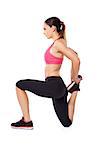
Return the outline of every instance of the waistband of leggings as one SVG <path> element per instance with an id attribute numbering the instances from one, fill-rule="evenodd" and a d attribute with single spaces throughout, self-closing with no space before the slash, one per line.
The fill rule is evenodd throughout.
<path id="1" fill-rule="evenodd" d="M 49 76 L 45 78 L 45 80 L 52 79 L 63 79 L 59 76 Z"/>

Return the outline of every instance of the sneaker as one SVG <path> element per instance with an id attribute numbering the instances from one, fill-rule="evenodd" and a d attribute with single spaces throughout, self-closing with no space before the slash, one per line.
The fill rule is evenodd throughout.
<path id="1" fill-rule="evenodd" d="M 19 129 L 17 128 L 22 129 L 33 129 L 33 122 L 32 121 L 26 122 L 24 121 L 24 117 L 21 117 L 23 118 L 19 121 L 15 123 L 12 123 L 11 126 L 12 128 Z"/>
<path id="2" fill-rule="evenodd" d="M 79 84 L 80 86 L 80 83 L 76 84 L 78 83 L 75 83 L 75 81 L 72 81 L 71 84 L 70 83 L 67 87 L 68 92 L 72 93 L 72 92 L 76 91 L 80 91 Z M 79 77 L 81 81 L 82 80 L 82 76 L 80 75 L 78 75 L 78 79 Z"/>

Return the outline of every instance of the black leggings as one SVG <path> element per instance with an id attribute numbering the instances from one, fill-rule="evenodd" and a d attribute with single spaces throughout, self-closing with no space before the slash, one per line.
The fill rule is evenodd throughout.
<path id="1" fill-rule="evenodd" d="M 16 84 L 16 86 L 22 90 L 27 90 L 39 96 L 50 98 L 52 98 L 54 108 L 57 115 L 60 121 L 64 127 L 69 127 L 72 123 L 72 122 L 69 118 L 68 113 L 68 109 L 67 98 L 68 92 L 65 84 L 64 83 L 64 82 L 60 76 L 50 76 L 44 79 L 46 80 L 44 81 L 29 79 L 19 80 Z"/>

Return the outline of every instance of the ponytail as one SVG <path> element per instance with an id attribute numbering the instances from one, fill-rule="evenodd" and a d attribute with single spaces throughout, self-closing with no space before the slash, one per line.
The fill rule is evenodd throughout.
<path id="1" fill-rule="evenodd" d="M 60 33 L 61 37 L 65 39 L 67 45 L 66 34 L 66 28 L 64 22 L 60 21 L 60 30 L 59 35 Z"/>

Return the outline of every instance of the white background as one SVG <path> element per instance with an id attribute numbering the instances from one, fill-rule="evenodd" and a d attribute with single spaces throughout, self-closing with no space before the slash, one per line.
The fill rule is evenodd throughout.
<path id="1" fill-rule="evenodd" d="M 99 150 L 100 148 L 99 142 L 100 134 L 100 98 L 99 94 L 100 74 L 99 68 L 100 62 L 100 43 L 99 45 L 100 30 L 99 1 L 95 0 L 83 0 L 85 1 L 79 0 L 64 0 L 60 1 L 56 0 L 52 0 L 48 1 L 44 0 L 40 1 L 38 0 L 34 1 L 30 0 L 1 0 L 0 3 L 0 147 L 5 150 L 8 149 L 12 150 L 15 149 L 24 149 L 22 150 L 32 149 L 41 150 L 39 149 L 48 150 L 55 149 L 59 150 L 66 149 L 72 150 L 75 149 L 80 150 L 85 150 L 89 149 L 94 150 Z M 68 46 L 72 48 L 78 52 L 81 61 L 80 72 L 79 72 L 83 77 L 84 80 L 82 81 L 80 86 L 81 90 L 78 95 L 76 103 L 74 119 L 72 126 L 68 128 L 64 128 L 60 123 L 54 111 L 52 104 L 52 99 L 40 97 L 32 93 L 27 92 L 29 98 L 31 119 L 33 120 L 34 126 L 34 130 L 29 131 L 27 130 L 19 130 L 11 129 L 10 124 L 15 121 L 21 120 L 22 114 L 16 96 L 15 85 L 18 80 L 28 78 L 42 80 L 45 78 L 44 71 L 45 64 L 44 59 L 44 53 L 46 49 L 53 41 L 46 39 L 43 34 L 43 23 L 47 18 L 52 16 L 56 16 L 65 22 L 67 29 L 66 34 L 67 36 Z M 70 81 L 70 72 L 71 62 L 65 57 L 61 70 L 61 75 L 67 86 Z"/>

